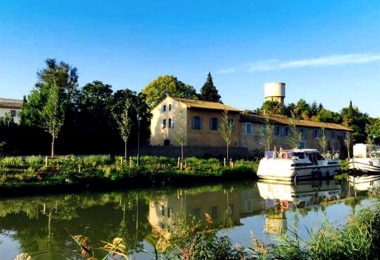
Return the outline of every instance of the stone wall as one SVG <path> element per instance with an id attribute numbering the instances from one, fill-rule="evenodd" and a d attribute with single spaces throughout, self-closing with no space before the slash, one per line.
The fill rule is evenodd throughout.
<path id="1" fill-rule="evenodd" d="M 184 157 L 212 158 L 222 159 L 226 157 L 226 147 L 218 147 L 196 146 L 184 146 Z M 167 157 L 176 158 L 181 156 L 181 148 L 178 146 L 145 146 L 140 148 L 140 155 L 142 156 L 146 155 L 155 156 L 163 156 Z M 242 147 L 229 147 L 229 158 L 232 158 L 233 160 L 240 159 L 251 159 L 255 157 L 255 153 L 249 152 L 248 148 Z M 128 152 L 129 156 L 136 156 L 138 150 L 134 149 L 129 149 Z"/>

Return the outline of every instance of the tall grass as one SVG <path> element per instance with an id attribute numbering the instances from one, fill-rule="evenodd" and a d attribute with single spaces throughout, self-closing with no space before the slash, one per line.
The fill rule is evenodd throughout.
<path id="1" fill-rule="evenodd" d="M 307 241 L 302 239 L 295 233 L 289 231 L 287 235 L 283 236 L 280 245 L 274 247 L 271 254 L 274 258 L 285 259 L 297 259 L 301 260 L 318 259 L 380 259 L 380 207 L 378 205 L 373 208 L 369 208 L 363 209 L 350 218 L 346 225 L 337 227 L 333 225 L 325 219 L 321 227 L 317 229 L 313 229 L 309 230 L 310 240 Z"/>

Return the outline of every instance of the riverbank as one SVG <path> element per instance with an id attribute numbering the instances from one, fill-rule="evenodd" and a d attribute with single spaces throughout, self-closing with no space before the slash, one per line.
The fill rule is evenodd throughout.
<path id="1" fill-rule="evenodd" d="M 206 183 L 245 180 L 257 180 L 256 174 L 258 163 L 254 162 L 240 161 L 225 163 L 215 159 L 208 159 L 188 158 L 182 162 L 172 158 L 145 156 L 140 158 L 139 163 L 131 158 L 128 162 L 121 157 L 112 158 L 108 156 L 97 156 L 77 157 L 72 155 L 50 159 L 41 156 L 19 157 L 5 157 L 0 162 L 0 196 L 20 196 L 32 194 L 41 194 L 89 191 L 104 191 L 108 190 L 142 188 L 197 185 Z"/>

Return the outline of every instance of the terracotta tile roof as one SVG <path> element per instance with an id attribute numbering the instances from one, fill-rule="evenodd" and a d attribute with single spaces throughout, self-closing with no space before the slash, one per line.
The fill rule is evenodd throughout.
<path id="1" fill-rule="evenodd" d="M 22 105 L 23 101 L 22 100 L 14 99 L 0 98 L 0 108 L 18 109 L 22 109 Z"/>
<path id="2" fill-rule="evenodd" d="M 330 129 L 346 131 L 354 131 L 351 129 L 338 124 L 330 123 L 319 122 L 307 120 L 298 120 L 297 125 L 297 126 L 310 127 L 316 127 L 320 128 L 324 127 L 326 129 Z M 240 121 L 243 122 L 264 123 L 266 119 L 267 118 L 263 115 L 245 115 L 241 114 L 240 117 Z M 284 116 L 276 115 L 273 115 L 269 117 L 270 122 L 272 122 L 276 124 L 289 125 L 290 123 L 290 118 L 288 118 Z"/>
<path id="3" fill-rule="evenodd" d="M 229 111 L 240 112 L 242 111 L 238 109 L 227 105 L 216 102 L 204 101 L 200 100 L 186 99 L 182 98 L 172 97 L 173 99 L 186 105 L 190 108 L 201 108 L 205 109 L 222 110 L 226 109 Z"/>

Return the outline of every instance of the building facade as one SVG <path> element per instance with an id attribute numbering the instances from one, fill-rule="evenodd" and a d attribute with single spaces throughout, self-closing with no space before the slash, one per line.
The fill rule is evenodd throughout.
<path id="1" fill-rule="evenodd" d="M 234 126 L 231 136 L 231 146 L 238 146 L 240 131 L 240 127 L 239 120 L 240 110 L 220 103 L 214 102 L 176 98 L 168 96 L 151 111 L 152 115 L 151 124 L 151 133 L 150 144 L 156 146 L 167 146 L 171 145 L 180 146 L 179 138 L 185 139 L 184 146 L 201 146 L 220 147 L 226 145 L 226 141 L 222 138 L 219 130 L 222 120 L 224 110 L 228 111 L 228 119 Z"/>
<path id="2" fill-rule="evenodd" d="M 12 118 L 13 118 L 14 122 L 18 124 L 20 123 L 20 115 L 19 115 L 22 109 L 22 105 L 23 101 L 22 100 L 14 99 L 0 98 L 0 118 L 2 118 L 8 116 Z"/>
<path id="3" fill-rule="evenodd" d="M 251 153 L 263 153 L 265 150 L 265 133 L 264 135 L 265 124 L 270 124 L 273 128 L 273 137 L 272 148 L 275 147 L 278 149 L 288 149 L 293 148 L 290 139 L 292 129 L 291 125 L 292 125 L 291 119 L 284 116 L 276 115 L 268 116 L 251 114 L 253 115 L 241 115 L 240 118 L 241 129 L 240 142 L 241 145 L 248 148 Z M 345 136 L 352 131 L 351 129 L 337 124 L 311 121 L 307 120 L 297 120 L 294 122 L 297 131 L 301 134 L 301 141 L 299 144 L 298 148 L 314 148 L 324 152 L 329 151 L 333 153 L 343 149 Z M 323 147 L 322 138 L 324 138 L 326 142 L 325 147 Z"/>

